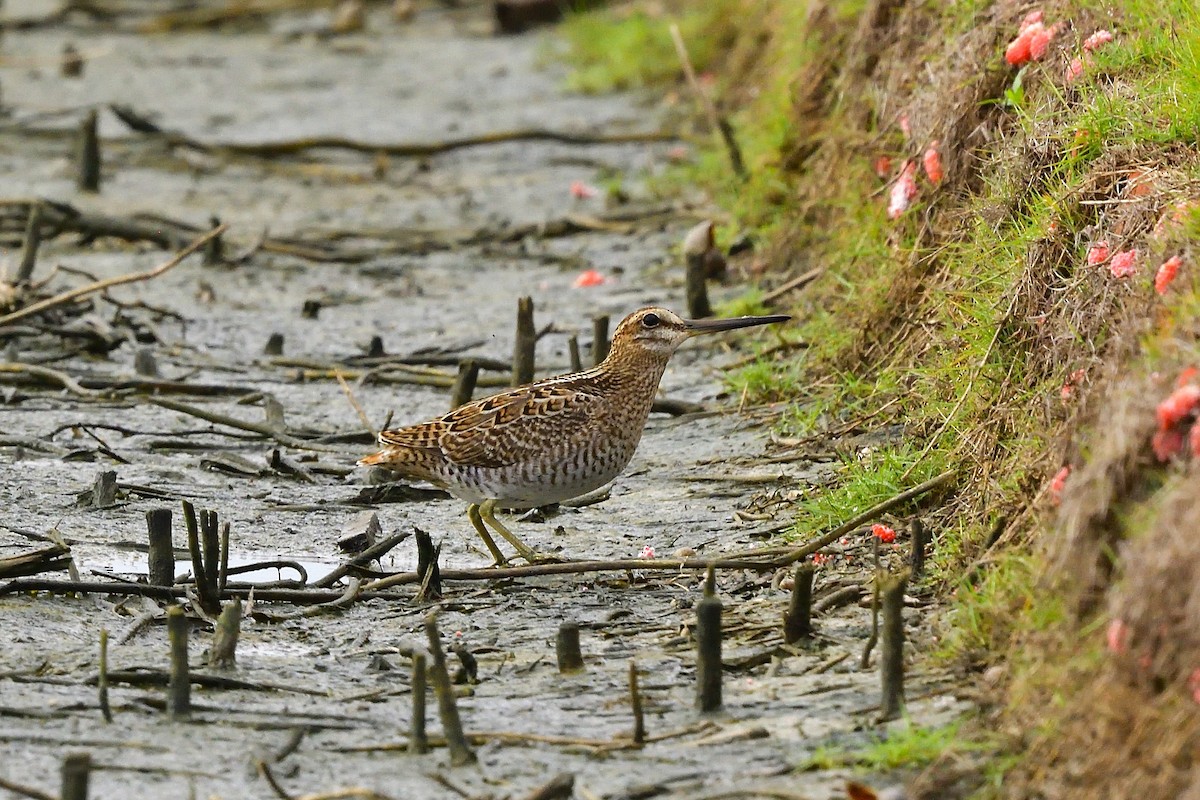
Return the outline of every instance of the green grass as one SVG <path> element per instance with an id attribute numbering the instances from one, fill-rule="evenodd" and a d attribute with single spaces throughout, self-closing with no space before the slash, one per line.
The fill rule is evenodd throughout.
<path id="1" fill-rule="evenodd" d="M 977 737 L 969 738 L 963 734 L 961 721 L 938 727 L 924 727 L 908 723 L 889 731 L 886 736 L 861 749 L 851 750 L 839 747 L 818 748 L 810 758 L 798 767 L 802 771 L 853 767 L 865 772 L 881 772 L 899 769 L 911 769 L 922 766 L 950 753 L 962 754 L 987 750 L 991 746 Z"/>
<path id="2" fill-rule="evenodd" d="M 595 93 L 632 89 L 674 81 L 682 77 L 682 67 L 668 28 L 672 22 L 678 24 L 694 68 L 699 72 L 705 71 L 711 63 L 729 44 L 728 37 L 717 33 L 719 23 L 731 3 L 715 0 L 691 7 L 687 12 L 676 16 L 659 13 L 651 14 L 646 9 L 622 10 L 603 9 L 569 14 L 561 29 L 569 45 L 564 55 L 573 69 L 567 81 L 571 90 L 586 93 Z"/>

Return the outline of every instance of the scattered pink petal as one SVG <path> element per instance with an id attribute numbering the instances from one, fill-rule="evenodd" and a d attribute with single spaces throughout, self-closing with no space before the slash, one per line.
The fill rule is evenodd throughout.
<path id="1" fill-rule="evenodd" d="M 1106 241 L 1099 241 L 1090 246 L 1087 255 L 1087 264 L 1090 266 L 1096 266 L 1101 264 L 1108 260 L 1110 253 L 1109 247 Z"/>
<path id="2" fill-rule="evenodd" d="M 1063 466 L 1055 475 L 1050 482 L 1048 489 L 1053 503 L 1057 505 L 1061 503 L 1062 493 L 1065 487 L 1066 482 L 1071 472 L 1071 468 L 1069 464 Z"/>
<path id="3" fill-rule="evenodd" d="M 1102 29 L 1095 32 L 1084 41 L 1083 46 L 1084 52 L 1091 52 L 1096 50 L 1113 40 L 1113 34 L 1107 30 Z"/>
<path id="4" fill-rule="evenodd" d="M 1152 449 L 1159 463 L 1165 463 L 1182 451 L 1184 444 L 1184 434 L 1181 428 L 1174 427 L 1168 429 L 1156 431 L 1151 440 Z"/>
<path id="5" fill-rule="evenodd" d="M 911 161 L 906 161 L 898 178 L 891 189 L 889 203 L 887 211 L 888 217 L 893 220 L 899 218 L 907 209 L 917 194 L 917 185 L 915 179 L 916 165 Z"/>
<path id="6" fill-rule="evenodd" d="M 1030 28 L 1026 28 L 1013 40 L 1007 45 L 1005 53 L 1005 59 L 1008 64 L 1012 66 L 1021 66 L 1028 62 L 1031 58 L 1030 53 L 1030 41 L 1031 37 Z M 1041 28 L 1041 23 L 1034 23 Z"/>
<path id="7" fill-rule="evenodd" d="M 1065 75 L 1066 82 L 1071 83 L 1082 75 L 1084 68 L 1084 62 L 1078 57 L 1074 57 L 1068 65 Z"/>
<path id="8" fill-rule="evenodd" d="M 898 121 L 899 127 L 906 138 L 911 138 L 911 128 L 909 114 L 905 112 L 900 115 Z"/>
<path id="9" fill-rule="evenodd" d="M 1128 627 L 1124 621 L 1118 618 L 1115 618 L 1110 621 L 1106 631 L 1106 645 L 1109 652 L 1116 654 L 1122 654 L 1127 651 L 1129 632 Z"/>
<path id="10" fill-rule="evenodd" d="M 638 555 L 638 558 L 645 559 L 652 559 L 656 558 L 656 553 L 654 547 L 647 545 L 642 548 Z"/>
<path id="11" fill-rule="evenodd" d="M 881 524 L 874 524 L 872 527 L 872 535 L 878 539 L 881 543 L 893 543 L 896 539 L 896 532 L 888 526 Z"/>
<path id="12" fill-rule="evenodd" d="M 812 561 L 814 565 L 823 565 L 830 560 L 829 556 L 821 553 L 814 553 L 812 556 Z"/>
<path id="13" fill-rule="evenodd" d="M 676 145 L 667 150 L 666 155 L 668 160 L 674 162 L 679 162 L 686 161 L 690 156 L 690 149 L 685 145 Z"/>
<path id="14" fill-rule="evenodd" d="M 583 182 L 584 181 L 576 180 L 570 184 L 570 193 L 573 198 L 578 199 L 587 199 L 595 197 L 599 194 L 599 189 Z"/>
<path id="15" fill-rule="evenodd" d="M 880 155 L 875 161 L 873 166 L 876 175 L 881 178 L 887 178 L 891 171 L 892 162 L 890 157 L 886 155 Z"/>
<path id="16" fill-rule="evenodd" d="M 601 273 L 594 269 L 587 269 L 580 273 L 575 280 L 573 284 L 573 288 L 581 288 L 598 286 L 606 283 L 608 279 Z"/>
<path id="17" fill-rule="evenodd" d="M 1165 261 L 1159 268 L 1155 277 L 1155 289 L 1158 294 L 1165 295 L 1170 285 L 1176 277 L 1179 270 L 1182 265 L 1182 260 L 1179 255 L 1175 255 Z"/>
<path id="18" fill-rule="evenodd" d="M 1196 668 L 1190 675 L 1188 679 L 1188 688 L 1192 695 L 1193 701 L 1200 705 L 1200 668 Z"/>
<path id="19" fill-rule="evenodd" d="M 923 156 L 923 165 L 926 175 L 933 184 L 938 185 L 943 179 L 944 175 L 938 148 L 939 141 L 933 140 L 928 146 Z"/>
<path id="20" fill-rule="evenodd" d="M 1156 411 L 1156 417 L 1160 431 L 1164 431 L 1177 425 L 1189 417 L 1200 403 L 1200 387 L 1193 383 L 1187 383 L 1177 388 L 1164 400 L 1158 404 Z"/>
<path id="21" fill-rule="evenodd" d="M 1036 61 L 1041 59 L 1045 54 L 1050 43 L 1056 34 L 1058 29 L 1057 25 L 1046 28 L 1035 25 L 1030 27 L 1029 54 L 1031 59 Z"/>
<path id="22" fill-rule="evenodd" d="M 1156 223 L 1153 232 L 1155 236 L 1160 236 L 1167 231 L 1168 228 L 1173 228 L 1180 224 L 1191 210 L 1192 206 L 1191 202 L 1187 201 L 1181 201 L 1176 203 L 1168 209 L 1164 211 L 1162 215 Z"/>
<path id="23" fill-rule="evenodd" d="M 1137 269 L 1136 262 L 1138 250 L 1126 250 L 1113 255 L 1110 265 L 1110 269 L 1112 276 L 1119 279 L 1129 277 L 1136 273 Z"/>
<path id="24" fill-rule="evenodd" d="M 1082 368 L 1072 371 L 1061 388 L 1060 393 L 1061 400 L 1065 403 L 1069 401 L 1073 396 L 1075 387 L 1080 383 L 1086 375 L 1086 370 Z"/>

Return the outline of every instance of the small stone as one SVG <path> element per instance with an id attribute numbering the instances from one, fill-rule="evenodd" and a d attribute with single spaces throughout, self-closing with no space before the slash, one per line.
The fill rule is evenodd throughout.
<path id="1" fill-rule="evenodd" d="M 147 348 L 141 348 L 136 351 L 134 359 L 134 369 L 137 374 L 148 377 L 159 377 L 159 372 L 155 356 L 153 352 Z"/>
<path id="2" fill-rule="evenodd" d="M 348 524 L 344 526 L 337 542 L 339 548 L 346 552 L 359 553 L 371 547 L 382 534 L 382 529 L 376 512 L 370 511 L 364 511 L 355 516 Z"/>

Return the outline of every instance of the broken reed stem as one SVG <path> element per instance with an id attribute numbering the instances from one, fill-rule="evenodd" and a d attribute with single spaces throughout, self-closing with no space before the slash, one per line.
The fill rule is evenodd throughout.
<path id="1" fill-rule="evenodd" d="M 94 482 L 93 489 L 92 506 L 97 509 L 108 508 L 116 504 L 118 487 L 117 474 L 114 470 L 107 470 L 99 472 Z"/>
<path id="2" fill-rule="evenodd" d="M 41 202 L 35 202 L 31 204 L 25 231 L 19 265 L 13 282 L 18 285 L 29 281 L 34 271 L 41 240 L 41 224 L 43 213 L 43 207 Z"/>
<path id="3" fill-rule="evenodd" d="M 166 709 L 168 716 L 173 721 L 187 719 L 190 715 L 190 682 L 188 660 L 188 642 L 189 622 L 181 606 L 173 605 L 167 608 L 167 625 L 170 649 L 170 664 L 168 690 Z"/>
<path id="4" fill-rule="evenodd" d="M 568 337 L 567 341 L 569 360 L 569 368 L 570 372 L 579 372 L 583 371 L 580 349 L 577 335 L 572 334 Z"/>
<path id="5" fill-rule="evenodd" d="M 609 325 L 609 315 L 598 315 L 592 318 L 593 335 L 592 352 L 593 366 L 598 366 L 607 357 L 610 347 L 608 335 Z"/>
<path id="6" fill-rule="evenodd" d="M 430 670 L 438 702 L 439 714 L 450 755 L 451 766 L 461 766 L 476 762 L 476 755 L 469 745 L 464 735 L 461 721 L 456 704 L 436 621 L 436 614 L 431 613 L 425 619 L 425 628 L 429 644 Z"/>
<path id="7" fill-rule="evenodd" d="M 472 399 L 480 371 L 480 363 L 474 359 L 464 359 L 459 362 L 458 369 L 452 388 L 450 405 L 451 411 L 468 402 Z"/>
<path id="8" fill-rule="evenodd" d="M 925 527 L 921 519 L 918 517 L 913 519 L 910 529 L 911 546 L 910 561 L 910 568 L 913 580 L 919 579 L 923 572 L 924 565 L 926 534 Z"/>
<path id="9" fill-rule="evenodd" d="M 872 587 L 872 602 L 871 606 L 872 620 L 871 632 L 865 645 L 860 660 L 860 668 L 866 670 L 869 666 L 871 653 L 878 641 L 879 633 L 880 585 L 882 577 L 879 555 L 879 541 L 878 537 L 872 537 L 873 572 Z"/>
<path id="10" fill-rule="evenodd" d="M 713 129 L 719 132 L 723 140 L 733 169 L 738 178 L 744 180 L 747 176 L 743 158 L 729 123 L 720 116 L 712 100 L 700 85 L 678 25 L 672 22 L 669 30 L 686 79 L 698 103 Z"/>
<path id="11" fill-rule="evenodd" d="M 715 246 L 713 230 L 715 225 L 710 219 L 699 223 L 689 230 L 683 241 L 683 249 L 685 260 L 686 299 L 689 316 L 696 319 L 712 316 L 713 312 L 707 293 L 708 254 Z"/>
<path id="12" fill-rule="evenodd" d="M 220 543 L 220 550 L 217 585 L 218 593 L 222 593 L 225 591 L 227 582 L 231 526 L 228 521 L 221 524 Z"/>
<path id="13" fill-rule="evenodd" d="M 208 614 L 217 615 L 221 612 L 220 597 L 217 587 L 218 578 L 217 574 L 219 557 L 219 540 L 217 515 L 215 511 L 201 509 L 199 522 L 198 545 L 197 549 L 192 549 L 192 534 L 189 528 L 189 547 L 192 555 L 197 594 L 200 606 Z M 187 510 L 185 505 L 185 521 L 187 518 Z M 196 519 L 193 510 L 192 523 Z"/>
<path id="14" fill-rule="evenodd" d="M 159 586 L 170 586 L 174 584 L 175 564 L 172 537 L 172 511 L 168 508 L 151 509 L 146 512 L 149 545 L 148 550 L 148 562 L 149 584 Z"/>
<path id="15" fill-rule="evenodd" d="M 202 262 L 204 266 L 216 266 L 224 263 L 224 249 L 222 237 L 218 235 L 214 237 L 205 245 L 202 255 Z M 221 226 L 221 220 L 215 216 L 210 216 L 210 225 L 215 228 Z"/>
<path id="16" fill-rule="evenodd" d="M 801 639 L 810 637 L 812 633 L 811 616 L 812 595 L 815 572 L 815 566 L 810 563 L 798 565 L 794 573 L 792 593 L 789 609 L 784 615 L 784 638 L 786 643 L 791 644 Z"/>
<path id="17" fill-rule="evenodd" d="M 532 297 L 519 297 L 518 304 L 512 375 L 512 386 L 523 386 L 533 381 L 535 362 L 535 349 L 537 338 L 537 333 L 534 323 Z"/>
<path id="18" fill-rule="evenodd" d="M 104 720 L 108 723 L 112 723 L 113 717 L 109 701 L 108 680 L 108 632 L 106 628 L 101 628 L 99 638 L 98 674 L 97 681 L 99 706 Z"/>
<path id="19" fill-rule="evenodd" d="M 66 756 L 63 761 L 61 773 L 61 800 L 87 800 L 89 787 L 90 772 L 92 764 L 90 753 L 74 753 Z"/>
<path id="20" fill-rule="evenodd" d="M 556 656 L 558 668 L 561 674 L 570 674 L 582 672 L 585 667 L 581 651 L 578 623 L 567 621 L 560 624 L 556 640 Z"/>
<path id="21" fill-rule="evenodd" d="M 904 706 L 904 676 L 903 655 L 904 633 L 903 613 L 904 593 L 908 578 L 907 572 L 894 575 L 890 575 L 882 581 L 882 601 L 883 613 L 880 669 L 882 698 L 880 721 L 889 721 L 900 717 Z"/>
<path id="22" fill-rule="evenodd" d="M 415 527 L 418 558 L 417 573 L 420 578 L 420 583 L 416 601 L 421 602 L 441 597 L 442 592 L 439 563 L 440 545 L 435 546 L 429 533 Z"/>
<path id="23" fill-rule="evenodd" d="M 215 626 L 212 643 L 209 652 L 208 664 L 210 668 L 221 669 L 230 669 L 236 667 L 236 649 L 240 633 L 240 624 L 242 616 L 242 604 L 240 598 L 236 598 L 224 606 Z"/>
<path id="24" fill-rule="evenodd" d="M 78 135 L 76 159 L 77 169 L 77 186 L 81 191 L 98 192 L 100 188 L 101 168 L 101 157 L 98 133 L 98 111 L 92 108 L 85 116 L 80 125 Z"/>
<path id="25" fill-rule="evenodd" d="M 714 580 L 714 569 L 710 566 L 704 596 L 696 606 L 697 622 L 696 634 L 697 646 L 696 687 L 696 708 L 703 713 L 718 711 L 722 705 L 722 665 L 721 661 L 722 641 L 721 618 L 723 605 L 714 592 L 709 591 L 708 580 Z"/>
<path id="26" fill-rule="evenodd" d="M 193 577 L 197 587 L 207 583 L 204 571 L 204 564 L 201 552 L 199 527 L 196 516 L 194 505 L 185 499 L 181 503 L 187 535 L 188 548 L 192 564 Z"/>
<path id="27" fill-rule="evenodd" d="M 638 745 L 644 745 L 646 738 L 643 703 L 640 693 L 636 661 L 630 661 L 628 672 L 628 683 L 631 707 L 634 723 L 632 735 L 632 741 Z"/>
<path id="28" fill-rule="evenodd" d="M 408 752 L 416 754 L 423 754 L 428 753 L 430 749 L 426 729 L 426 667 L 427 659 L 425 654 L 417 652 L 412 654 L 412 669 L 411 684 L 412 700 L 410 730 Z"/>

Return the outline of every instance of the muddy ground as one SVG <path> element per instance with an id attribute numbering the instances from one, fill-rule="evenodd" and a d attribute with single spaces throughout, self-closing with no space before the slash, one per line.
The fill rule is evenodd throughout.
<path id="1" fill-rule="evenodd" d="M 365 426 L 328 370 L 341 365 L 371 425 L 415 422 L 448 409 L 446 387 L 358 380 L 365 367 L 346 363 L 378 336 L 387 354 L 511 359 L 516 298 L 532 295 L 539 327 L 554 323 L 537 348 L 539 375 L 567 370 L 567 335 L 576 334 L 589 359 L 592 315 L 619 317 L 644 304 L 684 305 L 676 243 L 703 212 L 652 198 L 644 178 L 664 167 L 679 141 L 571 144 L 524 139 L 415 158 L 324 148 L 271 159 L 169 143 L 164 136 L 134 133 L 105 107 L 115 102 L 205 145 L 275 142 L 330 135 L 368 143 L 434 142 L 528 127 L 609 135 L 660 131 L 663 111 L 638 96 L 579 97 L 563 91 L 563 70 L 547 57 L 554 33 L 494 38 L 486 7 L 426 5 L 406 24 L 375 6 L 361 32 L 326 37 L 324 12 L 276 13 L 259 22 L 148 35 L 138 31 L 156 4 L 104 22 L 81 17 L 7 33 L 0 45 L 0 202 L 47 198 L 90 213 L 152 221 L 152 213 L 205 230 L 213 215 L 229 225 L 225 256 L 249 253 L 238 263 L 203 265 L 198 255 L 157 278 L 115 289 L 82 316 L 111 323 L 118 311 L 143 333 L 102 355 L 80 353 L 69 337 L 3 333 L 4 359 L 109 382 L 134 379 L 137 351 L 152 354 L 162 380 L 221 387 L 208 397 L 173 388 L 170 399 L 251 422 L 263 422 L 268 397 L 282 406 L 289 435 L 362 434 Z M 854 602 L 818 617 L 819 637 L 808 646 L 781 653 L 779 620 L 789 598 L 775 575 L 729 570 L 718 574 L 726 628 L 725 712 L 703 718 L 694 711 L 694 605 L 700 595 L 700 573 L 618 571 L 487 581 L 447 581 L 441 602 L 415 602 L 413 586 L 311 617 L 269 622 L 259 613 L 244 621 L 234 677 L 254 684 L 242 689 L 194 688 L 195 719 L 173 724 L 161 713 L 162 688 L 118 683 L 111 690 L 113 722 L 103 722 L 94 685 L 100 629 L 111 632 L 110 670 L 166 669 L 168 648 L 160 603 L 114 595 L 0 593 L 0 778 L 56 794 L 63 755 L 86 750 L 96 761 L 91 797 L 274 797 L 255 763 L 266 760 L 286 792 L 297 795 L 363 786 L 393 797 L 521 797 L 562 771 L 576 776 L 576 797 L 717 796 L 839 796 L 847 771 L 794 772 L 819 747 L 857 746 L 877 735 L 878 674 L 857 666 L 871 614 Z M 147 391 L 84 397 L 11 371 L 0 375 L 0 558 L 28 550 L 53 530 L 66 539 L 82 580 L 145 577 L 146 510 L 173 507 L 179 574 L 189 571 L 177 501 L 187 498 L 232 524 L 231 565 L 283 558 L 301 563 L 314 581 L 342 560 L 335 540 L 364 507 L 377 511 L 385 535 L 422 527 L 441 543 L 443 568 L 488 565 L 458 501 L 424 493 L 407 502 L 353 505 L 371 477 L 353 465 L 370 445 L 326 441 L 316 455 L 151 403 Z M 706 413 L 652 416 L 636 459 L 603 502 L 510 524 L 533 546 L 571 559 L 632 558 L 649 545 L 662 557 L 687 546 L 705 557 L 778 543 L 794 497 L 836 477 L 829 447 L 811 443 L 819 458 L 778 459 L 769 431 L 779 408 L 743 409 L 723 392 L 720 370 L 770 331 L 690 344 L 676 356 L 662 383 L 663 396 L 705 404 Z M 422 619 L 437 607 L 446 643 L 460 642 L 478 659 L 478 683 L 463 687 L 459 705 L 467 732 L 477 737 L 478 765 L 451 769 L 443 747 L 421 757 L 398 750 L 409 726 L 409 650 L 422 646 Z M 64 234 L 42 245 L 35 280 L 58 264 L 100 279 L 151 268 L 172 254 L 159 245 Z M 104 164 L 100 194 L 76 190 L 72 131 L 92 106 L 100 108 Z M 908 675 L 909 711 L 920 724 L 942 723 L 961 707 L 946 676 L 916 669 Z M 866 537 L 858 532 L 833 548 L 841 555 L 818 577 L 818 597 L 861 580 Z M 565 678 L 555 667 L 554 634 L 565 619 L 580 623 L 587 671 Z M 630 660 L 639 667 L 650 744 L 633 749 L 626 681 Z M 75 497 L 111 468 L 124 490 L 112 508 L 79 507 Z M 609 208 L 604 197 L 572 198 L 571 182 L 599 185 L 617 179 L 629 202 Z M 605 230 L 537 230 L 571 214 L 622 219 Z M 61 77 L 57 60 L 68 40 L 86 57 L 82 77 Z M 382 560 L 384 572 L 412 570 L 416 553 L 410 538 Z M 909 633 L 925 648 L 932 614 L 919 604 L 908 609 Z M 200 673 L 212 625 L 195 617 L 191 664 Z M 8 1 L 8 18 L 35 19 L 54 5 Z M 19 257 L 20 231 L 8 227 L 2 257 L 11 274 Z M 84 284 L 89 276 L 59 272 L 46 293 Z M 308 476 L 267 467 L 275 448 Z M 253 249 L 266 231 L 273 241 L 307 248 L 302 259 L 285 247 Z M 572 287 L 586 267 L 606 276 L 603 286 Z M 262 352 L 271 333 L 285 337 L 282 358 Z M 295 569 L 249 575 L 254 580 L 297 579 Z M 258 602 L 257 611 L 286 615 L 297 606 Z M 316 319 L 300 313 L 307 300 L 321 303 Z M 430 733 L 440 731 L 430 698 Z"/>

